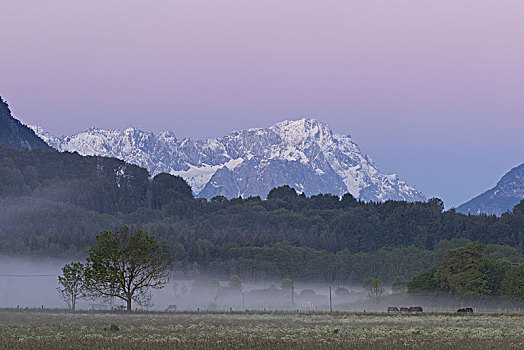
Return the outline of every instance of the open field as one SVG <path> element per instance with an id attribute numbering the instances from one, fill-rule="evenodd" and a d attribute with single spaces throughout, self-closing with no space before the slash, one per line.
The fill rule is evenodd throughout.
<path id="1" fill-rule="evenodd" d="M 138 313 L 129 315 L 121 313 L 85 312 L 72 313 L 61 311 L 37 310 L 1 310 L 0 315 L 0 348 L 5 349 L 188 349 L 358 349 L 366 348 L 385 349 L 515 349 L 524 347 L 524 316 L 495 314 L 475 315 L 437 314 L 432 313 L 403 315 L 343 313 L 313 313 L 309 314 L 289 313 Z"/>

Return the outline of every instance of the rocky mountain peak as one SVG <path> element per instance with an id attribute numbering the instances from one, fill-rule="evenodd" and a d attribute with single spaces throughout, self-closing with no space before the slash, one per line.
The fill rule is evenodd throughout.
<path id="1" fill-rule="evenodd" d="M 331 139 L 333 135 L 327 124 L 320 122 L 315 119 L 306 118 L 302 118 L 298 120 L 289 120 L 277 123 L 270 128 L 286 141 L 292 144 L 298 144 L 307 140 L 312 141 L 320 141 L 326 139 Z"/>
<path id="2" fill-rule="evenodd" d="M 308 117 L 295 120 L 287 120 L 266 128 L 259 128 L 236 131 L 222 137 L 204 140 L 178 139 L 168 130 L 157 135 L 132 128 L 121 131 L 101 130 L 94 132 L 87 131 L 67 137 L 55 137 L 46 133 L 40 128 L 33 128 L 43 138 L 59 150 L 76 151 L 83 154 L 115 157 L 147 168 L 153 175 L 164 172 L 182 176 L 191 186 L 195 195 L 208 198 L 218 195 L 229 197 L 266 196 L 270 189 L 286 184 L 308 195 L 323 193 L 341 195 L 348 192 L 363 200 L 383 201 L 389 199 L 414 201 L 425 200 L 423 194 L 399 179 L 396 175 L 383 175 L 370 158 L 363 154 L 349 135 L 336 134 L 323 122 Z"/>
<path id="3" fill-rule="evenodd" d="M 524 199 L 524 163 L 519 166 L 515 167 L 503 176 L 496 186 L 458 207 L 457 211 L 467 214 L 473 214 L 477 215 L 482 213 L 499 215 L 512 210 L 514 206 Z"/>

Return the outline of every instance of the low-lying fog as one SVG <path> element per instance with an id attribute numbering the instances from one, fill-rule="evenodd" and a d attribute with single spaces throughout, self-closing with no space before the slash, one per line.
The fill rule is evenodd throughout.
<path id="1" fill-rule="evenodd" d="M 221 310 L 278 310 L 325 311 L 330 309 L 329 284 L 306 284 L 296 280 L 293 285 L 294 293 L 292 297 L 289 280 L 287 284 L 277 280 L 254 283 L 242 281 L 241 289 L 230 284 L 229 280 L 221 281 L 210 276 L 199 276 L 193 279 L 179 279 L 173 278 L 165 288 L 153 291 L 153 305 L 147 310 L 188 310 L 192 311 Z M 45 259 L 0 256 L 0 308 L 67 308 L 66 304 L 60 299 L 56 289 L 58 285 L 57 278 L 63 266 L 70 261 L 49 258 Z M 415 306 L 422 306 L 425 311 L 454 311 L 458 308 L 475 307 L 476 311 L 489 312 L 520 312 L 519 308 L 508 310 L 507 306 L 482 303 L 474 304 L 454 299 L 414 297 L 402 293 L 393 294 L 386 288 L 384 296 L 378 305 L 368 297 L 362 287 L 336 284 L 332 286 L 331 300 L 334 311 L 386 311 L 388 306 L 404 307 Z M 125 304 L 116 298 L 112 305 L 101 300 L 80 300 L 77 305 L 77 309 L 112 309 Z M 144 309 L 134 302 L 133 308 Z"/>

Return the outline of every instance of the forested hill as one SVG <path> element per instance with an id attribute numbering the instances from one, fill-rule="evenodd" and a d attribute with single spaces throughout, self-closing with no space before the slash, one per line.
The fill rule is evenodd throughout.
<path id="1" fill-rule="evenodd" d="M 14 119 L 7 103 L 0 96 L 0 143 L 19 149 L 41 149 L 51 151 L 54 149 L 49 146 L 30 129 L 19 121 Z"/>
<path id="2" fill-rule="evenodd" d="M 166 177 L 173 191 L 178 191 L 175 196 L 192 198 L 191 189 L 183 179 L 165 174 L 157 176 L 153 181 L 149 182 L 149 173 L 144 169 L 117 159 L 102 157 L 86 157 L 73 153 L 44 152 L 39 150 L 29 151 L 19 151 L 0 144 L 0 198 L 12 200 L 19 197 L 23 198 L 40 199 L 58 203 L 69 203 L 85 210 L 95 211 L 102 214 L 131 213 L 141 208 L 150 206 L 155 207 L 157 200 L 154 194 L 159 183 Z"/>
<path id="3" fill-rule="evenodd" d="M 413 203 L 390 201 L 383 203 L 367 203 L 358 201 L 348 194 L 341 198 L 330 195 L 303 196 L 286 186 L 273 189 L 264 201 L 257 197 L 228 200 L 224 197 L 215 197 L 210 202 L 194 199 L 191 190 L 182 178 L 160 173 L 151 180 L 146 170 L 116 159 L 100 157 L 85 157 L 72 153 L 45 152 L 40 150 L 20 151 L 0 144 L 0 253 L 20 253 L 54 255 L 82 255 L 93 244 L 95 235 L 102 230 L 124 225 L 136 225 L 168 241 L 176 257 L 187 271 L 197 269 L 218 272 L 237 272 L 244 275 L 258 276 L 265 274 L 278 277 L 287 274 L 292 267 L 297 269 L 296 275 L 308 279 L 332 279 L 336 262 L 339 279 L 354 279 L 381 274 L 387 268 L 407 277 L 435 264 L 433 250 L 445 240 L 469 240 L 507 245 L 524 251 L 524 203 L 519 204 L 512 213 L 496 216 L 468 216 L 451 211 L 444 212 L 442 202 L 437 199 Z M 348 269 L 348 264 L 359 265 L 361 270 Z"/>

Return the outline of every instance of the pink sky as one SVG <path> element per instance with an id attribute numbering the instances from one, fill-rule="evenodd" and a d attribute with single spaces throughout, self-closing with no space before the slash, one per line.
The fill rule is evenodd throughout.
<path id="1" fill-rule="evenodd" d="M 141 0 L 103 1 L 11 0 L 0 3 L 0 68 L 0 94 L 9 101 L 16 115 L 26 123 L 37 124 L 54 133 L 73 133 L 88 127 L 121 128 L 136 126 L 149 131 L 173 130 L 178 137 L 206 138 L 222 135 L 236 129 L 270 125 L 278 121 L 308 116 L 327 122 L 338 133 L 350 133 L 365 152 L 370 154 L 384 171 L 395 172 L 428 195 L 442 197 L 448 206 L 459 204 L 491 186 L 511 167 L 523 162 L 524 126 L 524 1 L 440 0 L 287 1 Z"/>

